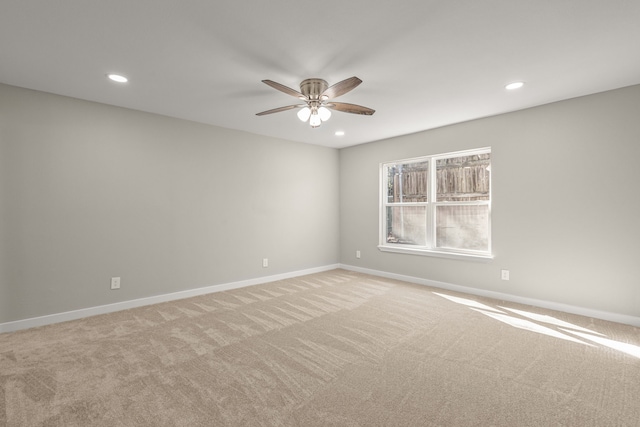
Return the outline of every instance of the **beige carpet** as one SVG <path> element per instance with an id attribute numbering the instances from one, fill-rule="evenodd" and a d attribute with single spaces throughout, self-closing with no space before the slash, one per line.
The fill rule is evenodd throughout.
<path id="1" fill-rule="evenodd" d="M 640 328 L 463 295 L 341 270 L 313 275 L 23 331 L 0 335 L 0 426 L 579 426 L 640 426 Z"/>

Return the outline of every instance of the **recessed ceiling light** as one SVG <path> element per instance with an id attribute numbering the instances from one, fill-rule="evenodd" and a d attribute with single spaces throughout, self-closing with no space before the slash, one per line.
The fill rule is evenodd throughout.
<path id="1" fill-rule="evenodd" d="M 509 90 L 513 90 L 521 88 L 524 84 L 524 82 L 512 82 L 514 83 L 507 84 L 505 87 L 505 89 Z"/>
<path id="2" fill-rule="evenodd" d="M 125 83 L 129 80 L 124 76 L 116 74 L 108 74 L 107 77 L 111 80 L 115 82 L 121 83 Z"/>
<path id="3" fill-rule="evenodd" d="M 345 132 L 343 131 L 336 131 L 335 134 L 335 136 L 344 136 L 345 134 Z"/>

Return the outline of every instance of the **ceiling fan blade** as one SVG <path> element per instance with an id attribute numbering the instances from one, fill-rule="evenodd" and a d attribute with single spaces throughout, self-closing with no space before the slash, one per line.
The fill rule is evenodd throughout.
<path id="1" fill-rule="evenodd" d="M 298 98 L 305 99 L 304 95 L 301 93 L 295 90 L 276 82 L 269 80 L 262 80 L 262 82 L 282 92 L 295 97 Z"/>
<path id="2" fill-rule="evenodd" d="M 322 96 L 327 96 L 329 100 L 338 97 L 350 91 L 362 83 L 362 80 L 354 76 L 339 82 L 331 86 L 326 90 L 322 94 Z"/>
<path id="3" fill-rule="evenodd" d="M 258 113 L 256 113 L 257 116 L 261 116 L 274 113 L 290 110 L 296 108 L 300 108 L 306 106 L 303 104 L 299 105 L 291 105 L 277 108 L 265 111 Z"/>
<path id="4" fill-rule="evenodd" d="M 348 113 L 364 115 L 373 115 L 375 112 L 375 110 L 362 106 L 348 103 L 337 102 L 333 102 L 323 105 L 326 107 L 335 110 Z"/>

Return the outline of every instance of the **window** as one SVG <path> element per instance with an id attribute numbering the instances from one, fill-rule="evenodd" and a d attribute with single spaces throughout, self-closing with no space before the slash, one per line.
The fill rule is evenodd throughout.
<path id="1" fill-rule="evenodd" d="M 491 182 L 490 178 L 491 152 L 490 148 L 481 149 L 401 160 L 381 164 L 380 250 L 386 251 L 450 257 L 491 258 Z"/>

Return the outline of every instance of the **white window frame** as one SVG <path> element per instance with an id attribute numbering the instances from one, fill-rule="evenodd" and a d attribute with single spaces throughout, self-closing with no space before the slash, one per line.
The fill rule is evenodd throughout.
<path id="1" fill-rule="evenodd" d="M 438 257 L 482 261 L 488 261 L 493 259 L 491 248 L 491 203 L 492 193 L 491 189 L 493 178 L 489 182 L 489 201 L 437 201 L 436 161 L 440 159 L 481 154 L 491 153 L 491 146 L 478 149 L 459 151 L 385 162 L 380 164 L 379 241 L 378 250 L 385 252 L 389 252 Z M 488 206 L 488 247 L 487 251 L 444 248 L 437 248 L 435 242 L 436 223 L 435 218 L 436 207 L 445 206 L 459 206 L 464 205 L 479 206 Z M 423 162 L 429 161 L 428 190 L 428 200 L 424 202 L 388 203 L 388 177 L 387 168 L 392 165 Z M 427 244 L 423 246 L 387 242 L 387 210 L 388 206 L 426 206 L 427 210 L 426 218 L 427 224 Z"/>

